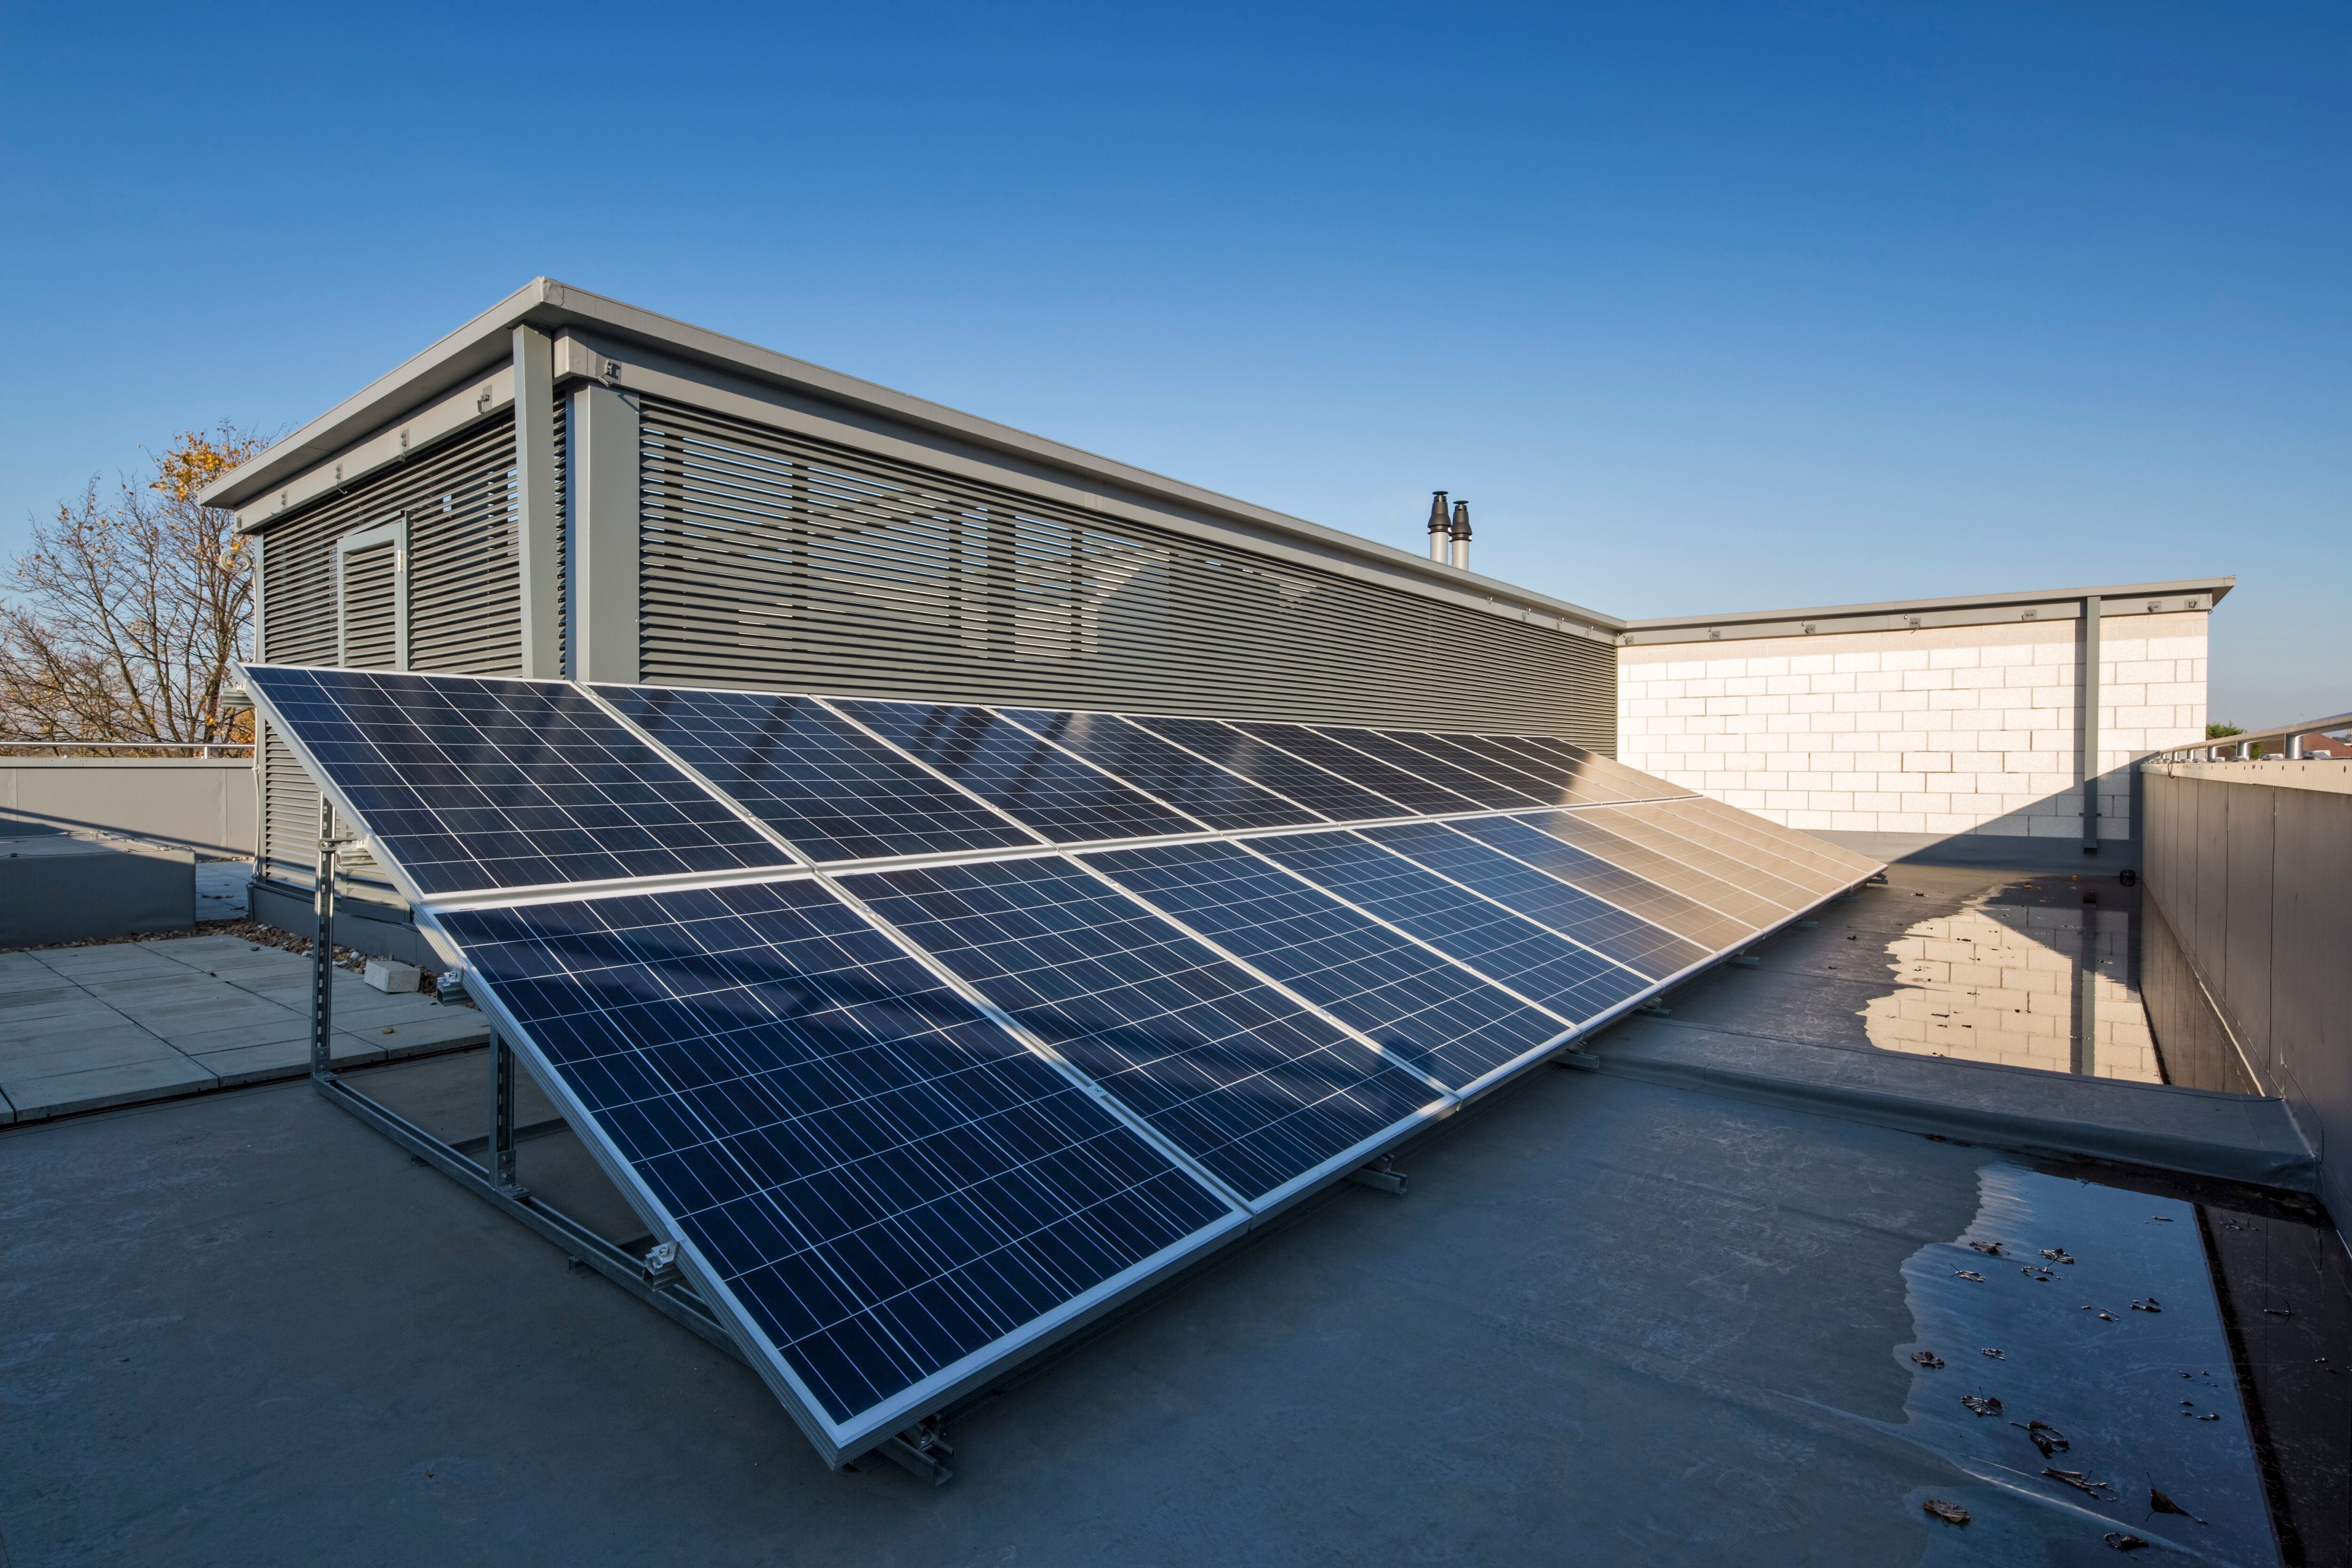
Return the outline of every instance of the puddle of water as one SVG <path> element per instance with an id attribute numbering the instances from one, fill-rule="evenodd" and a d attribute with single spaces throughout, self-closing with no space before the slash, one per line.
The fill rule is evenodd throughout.
<path id="1" fill-rule="evenodd" d="M 2106 1558 L 2107 1534 L 2136 1536 L 2150 1543 L 2115 1561 L 2279 1564 L 2262 1476 L 2192 1205 L 1994 1162 L 1979 1169 L 1979 1212 L 1958 1239 L 1924 1247 L 1903 1266 L 1916 1338 L 1893 1352 L 1913 1377 L 1903 1431 L 1966 1471 L 1969 1480 L 1906 1497 L 1915 1513 L 1933 1496 L 1969 1510 L 1968 1525 L 1932 1522 L 1926 1563 L 2090 1563 Z M 2196 1518 L 2154 1511 L 2150 1491 L 2158 1488 Z M 2053 1450 L 2042 1454 L 2028 1427 L 2038 1420 Z M 2091 1490 L 2071 1486 L 2044 1470 L 2075 1471 Z M 1940 1369 L 1915 1364 L 1914 1352 L 1941 1359 Z M 1999 1400 L 1980 1415 L 1963 1399 Z M 1995 1256 L 1969 1243 L 1999 1244 Z"/>
<path id="2" fill-rule="evenodd" d="M 1883 947 L 1897 988 L 1866 1002 L 1862 1013 L 1865 1039 L 1878 1049 L 2122 1080 L 2241 1092 L 2260 1092 L 2157 911 L 2142 904 L 2141 890 L 2105 877 L 2035 877 L 1992 883 L 1963 900 L 1958 909 L 1925 916 Z"/>

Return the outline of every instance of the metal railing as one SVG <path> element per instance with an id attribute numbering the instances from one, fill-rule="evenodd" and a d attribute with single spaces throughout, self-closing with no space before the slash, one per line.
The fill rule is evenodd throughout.
<path id="1" fill-rule="evenodd" d="M 2352 712 L 2255 731 L 2212 738 L 2204 744 L 2154 753 L 2143 760 L 2167 762 L 2254 759 L 2254 747 L 2273 741 L 2285 742 L 2284 759 L 2303 758 L 2302 737 L 2315 733 L 2352 727 Z M 2347 743 L 2347 751 L 2352 751 L 2352 743 Z"/>
<path id="2" fill-rule="evenodd" d="M 254 743 L 231 741 L 178 742 L 156 740 L 106 742 L 63 739 L 31 739 L 0 738 L 0 747 L 38 747 L 55 750 L 195 750 L 202 759 L 209 759 L 215 749 L 230 752 L 251 753 Z"/>

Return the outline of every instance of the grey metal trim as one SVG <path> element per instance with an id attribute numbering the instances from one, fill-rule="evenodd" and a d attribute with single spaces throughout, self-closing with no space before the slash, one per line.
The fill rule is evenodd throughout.
<path id="1" fill-rule="evenodd" d="M 336 603 L 337 657 L 339 664 L 350 668 L 350 604 L 347 583 L 350 556 L 370 549 L 387 548 L 393 550 L 393 616 L 394 671 L 407 671 L 410 660 L 408 524 L 404 516 L 387 522 L 339 536 L 333 542 L 333 575 Z"/>
<path id="2" fill-rule="evenodd" d="M 562 674 L 562 540 L 551 345 L 544 332 L 520 325 L 511 332 L 516 392 L 515 409 L 516 465 L 519 480 L 517 531 L 520 570 L 520 671 L 526 677 L 555 677 Z"/>
<path id="3" fill-rule="evenodd" d="M 2097 853 L 2100 840 L 2099 791 L 2101 769 L 2101 644 L 2102 595 L 2085 595 L 2080 607 L 2080 659 L 2077 698 L 2078 776 L 2081 789 L 2082 843 L 2084 853 Z"/>
<path id="4" fill-rule="evenodd" d="M 636 402 L 607 383 L 581 384 L 570 394 L 568 433 L 572 461 L 566 473 L 572 572 L 567 586 L 567 626 L 571 645 L 568 673 L 579 680 L 635 684 L 639 669 L 640 420 Z"/>
<path id="5" fill-rule="evenodd" d="M 2084 600 L 2099 601 L 2105 616 L 2209 611 L 2236 585 L 2234 575 L 2189 580 L 1817 607 L 1634 620 L 1622 622 L 1621 646 L 1891 631 L 2079 618 Z"/>

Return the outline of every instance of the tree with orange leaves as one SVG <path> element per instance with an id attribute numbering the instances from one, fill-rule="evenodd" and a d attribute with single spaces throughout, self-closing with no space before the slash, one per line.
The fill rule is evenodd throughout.
<path id="1" fill-rule="evenodd" d="M 35 525 L 32 547 L 14 562 L 15 603 L 0 605 L 0 730 L 6 737 L 80 742 L 239 742 L 251 740 L 250 716 L 222 706 L 232 658 L 245 656 L 250 641 L 253 590 L 250 542 L 235 533 L 231 513 L 200 505 L 200 491 L 267 444 L 226 422 L 211 433 L 184 432 L 160 455 L 143 484 L 121 479 L 115 496 L 103 500 L 95 479 L 47 523 Z"/>

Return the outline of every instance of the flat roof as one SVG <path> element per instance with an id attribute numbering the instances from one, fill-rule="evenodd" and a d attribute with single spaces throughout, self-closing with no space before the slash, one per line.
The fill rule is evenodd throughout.
<path id="1" fill-rule="evenodd" d="M 2210 611 L 2236 586 L 2235 576 L 2214 576 L 2186 580 L 2050 589 L 1802 608 L 1746 611 L 1632 620 L 1619 622 L 1621 642 L 1628 645 L 1874 631 L 1892 631 L 2013 621 L 2079 619 L 2081 604 L 2093 597 L 2101 601 L 2101 618 L 2163 611 Z"/>

